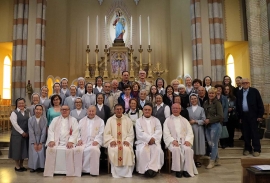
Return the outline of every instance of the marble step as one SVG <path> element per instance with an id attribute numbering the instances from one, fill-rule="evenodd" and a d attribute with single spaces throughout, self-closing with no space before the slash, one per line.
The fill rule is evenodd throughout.
<path id="1" fill-rule="evenodd" d="M 256 157 L 255 157 L 251 154 L 247 155 L 249 156 L 245 156 L 242 154 L 234 154 L 220 155 L 220 163 L 223 164 L 240 163 L 241 159 L 244 158 L 268 158 L 269 160 L 270 154 L 270 153 L 261 153 L 260 156 Z M 210 158 L 206 156 L 202 156 L 204 157 L 201 157 L 202 162 L 205 166 L 206 165 L 210 162 L 209 161 Z"/>
<path id="2" fill-rule="evenodd" d="M 0 156 L 3 155 L 8 155 L 9 149 L 9 147 L 0 147 Z"/>
<path id="3" fill-rule="evenodd" d="M 235 139 L 234 142 L 234 146 L 237 147 L 244 147 L 244 141 L 242 140 Z M 261 139 L 260 142 L 262 146 L 265 145 L 266 145 L 270 146 L 270 139 L 263 138 L 265 139 Z"/>
<path id="4" fill-rule="evenodd" d="M 222 157 L 222 155 L 233 154 L 242 154 L 243 152 L 243 147 L 234 147 L 232 148 L 228 147 L 224 149 L 220 148 L 219 149 L 219 153 Z M 261 148 L 262 153 L 270 153 L 270 146 L 268 145 L 262 145 Z"/>

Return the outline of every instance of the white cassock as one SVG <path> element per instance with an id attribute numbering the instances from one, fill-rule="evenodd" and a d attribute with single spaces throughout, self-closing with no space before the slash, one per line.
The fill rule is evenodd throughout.
<path id="1" fill-rule="evenodd" d="M 108 148 L 108 155 L 110 160 L 112 176 L 115 178 L 126 177 L 132 177 L 132 174 L 134 167 L 135 162 L 134 157 L 133 147 L 132 147 L 134 139 L 133 123 L 132 122 L 129 118 L 123 115 L 122 116 L 121 118 L 117 118 L 115 115 L 108 119 L 104 130 L 104 141 L 103 145 Z M 113 141 L 115 141 L 117 145 L 116 147 L 111 147 L 110 144 Z M 129 142 L 129 146 L 127 146 L 123 145 L 124 141 L 125 141 Z"/>
<path id="2" fill-rule="evenodd" d="M 65 174 L 68 176 L 74 176 L 75 174 L 74 170 L 75 170 L 74 162 L 74 158 L 73 153 L 74 155 L 75 146 L 77 142 L 77 139 L 79 132 L 77 119 L 71 116 L 65 118 L 61 116 L 57 117 L 54 118 L 51 123 L 48 130 L 48 135 L 46 144 L 47 148 L 46 153 L 46 159 L 45 163 L 44 176 L 53 176 L 54 173 L 59 174 Z M 68 150 L 66 146 L 68 142 L 70 142 L 74 143 L 74 147 Z M 56 142 L 55 143 L 55 147 L 51 148 L 47 144 L 52 141 Z"/>
<path id="3" fill-rule="evenodd" d="M 184 142 L 187 141 L 192 145 L 194 136 L 193 133 L 192 128 L 189 122 L 183 117 L 181 115 L 177 116 L 171 115 L 170 117 L 165 120 L 163 128 L 163 138 L 167 149 L 168 148 L 172 153 L 172 166 L 171 170 L 176 171 L 187 171 L 193 178 L 194 174 L 198 174 L 198 172 L 194 163 L 193 157 L 194 153 L 191 147 L 184 145 Z M 179 142 L 179 147 L 173 146 L 172 142 L 175 140 Z"/>
<path id="4" fill-rule="evenodd" d="M 149 119 L 143 116 L 136 120 L 136 133 L 137 141 L 135 142 L 136 146 L 136 158 L 137 162 L 136 167 L 136 171 L 142 174 L 144 174 L 148 169 L 152 170 L 156 172 L 163 166 L 164 162 L 164 153 L 161 148 L 160 142 L 161 142 L 162 133 L 162 129 L 160 121 L 155 117 L 151 116 Z M 149 145 L 148 144 L 151 138 L 155 138 L 155 144 Z"/>
<path id="5" fill-rule="evenodd" d="M 77 176 L 81 176 L 81 172 L 88 173 L 92 175 L 99 175 L 100 150 L 100 146 L 102 145 L 103 139 L 104 126 L 104 122 L 100 117 L 96 116 L 92 119 L 90 119 L 86 116 L 80 120 L 79 123 L 79 130 L 80 134 L 78 140 L 82 140 L 83 144 L 82 146 L 77 146 L 74 155 L 74 161 L 79 163 L 75 163 L 75 175 Z M 99 143 L 97 146 L 93 146 L 92 143 L 95 141 Z"/>

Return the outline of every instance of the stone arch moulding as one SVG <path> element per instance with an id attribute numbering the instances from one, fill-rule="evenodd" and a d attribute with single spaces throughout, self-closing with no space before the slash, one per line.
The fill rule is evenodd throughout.
<path id="1" fill-rule="evenodd" d="M 52 79 L 53 83 L 55 80 L 54 76 L 50 75 L 46 78 L 46 85 L 48 88 L 47 83 L 47 81 L 50 79 Z"/>
<path id="2" fill-rule="evenodd" d="M 77 85 L 77 80 L 79 79 L 74 79 L 71 84 L 72 85 L 78 86 Z"/>
<path id="3" fill-rule="evenodd" d="M 60 84 L 61 78 L 58 76 L 56 76 L 54 82 L 55 84 L 55 82 L 59 82 Z"/>
<path id="4" fill-rule="evenodd" d="M 52 87 L 52 86 L 55 81 L 55 80 L 54 76 L 50 75 L 46 78 L 46 84 L 45 84 L 48 88 L 49 92 L 48 90 L 48 96 L 52 95 L 53 92 L 52 89 L 53 91 Z"/>
<path id="5" fill-rule="evenodd" d="M 140 0 L 134 0 L 134 1 L 137 6 Z M 102 5 L 103 1 L 104 0 L 98 0 L 99 4 Z"/>

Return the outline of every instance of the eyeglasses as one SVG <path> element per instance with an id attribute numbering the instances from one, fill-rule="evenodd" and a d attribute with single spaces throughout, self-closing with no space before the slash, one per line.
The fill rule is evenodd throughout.
<path id="1" fill-rule="evenodd" d="M 61 109 L 61 111 L 69 111 L 71 109 Z"/>

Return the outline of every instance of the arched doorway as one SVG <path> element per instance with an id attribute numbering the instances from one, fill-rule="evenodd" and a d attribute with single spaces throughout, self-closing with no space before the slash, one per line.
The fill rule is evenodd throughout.
<path id="1" fill-rule="evenodd" d="M 235 87 L 235 70 L 234 59 L 232 55 L 230 53 L 228 57 L 227 56 L 226 67 L 226 74 L 231 77 L 233 87 L 234 85 Z"/>
<path id="2" fill-rule="evenodd" d="M 7 56 L 4 58 L 3 69 L 3 94 L 2 98 L 5 99 L 9 99 L 10 101 L 11 97 L 11 60 L 9 56 Z"/>

